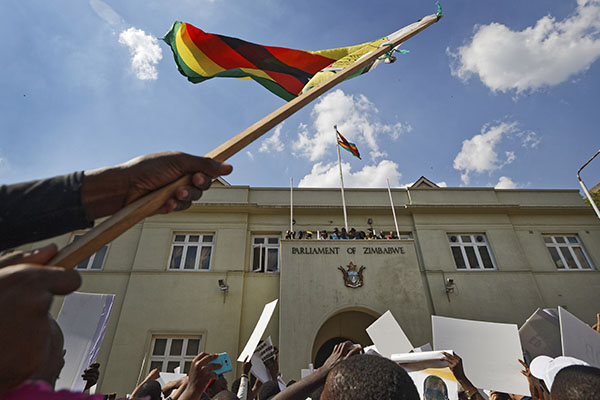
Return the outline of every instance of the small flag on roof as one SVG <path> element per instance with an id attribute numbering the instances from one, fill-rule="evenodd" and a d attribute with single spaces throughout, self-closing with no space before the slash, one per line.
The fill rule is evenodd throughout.
<path id="1" fill-rule="evenodd" d="M 350 152 L 355 156 L 360 159 L 361 159 L 359 151 L 356 145 L 353 143 L 348 142 L 342 134 L 337 130 L 337 126 L 335 126 L 335 129 L 338 136 L 338 143 L 341 147 Z"/>
<path id="2" fill-rule="evenodd" d="M 179 71 L 193 83 L 199 83 L 214 77 L 228 77 L 252 79 L 280 97 L 288 101 L 322 82 L 368 53 L 398 36 L 400 31 L 388 36 L 374 41 L 347 47 L 315 51 L 298 50 L 280 47 L 265 46 L 222 35 L 207 33 L 187 23 L 176 21 L 163 39 L 171 48 Z M 368 72 L 382 61 L 377 59 L 354 76 Z"/>

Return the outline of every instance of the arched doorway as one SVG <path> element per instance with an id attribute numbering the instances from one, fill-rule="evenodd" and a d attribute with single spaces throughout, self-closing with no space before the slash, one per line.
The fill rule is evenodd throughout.
<path id="1" fill-rule="evenodd" d="M 314 340 L 312 352 L 312 360 L 315 368 L 320 367 L 331 353 L 335 345 L 347 340 L 360 344 L 364 347 L 373 344 L 366 332 L 366 328 L 374 322 L 378 317 L 374 312 L 353 309 L 339 312 L 335 314 L 325 321 L 319 330 Z"/>

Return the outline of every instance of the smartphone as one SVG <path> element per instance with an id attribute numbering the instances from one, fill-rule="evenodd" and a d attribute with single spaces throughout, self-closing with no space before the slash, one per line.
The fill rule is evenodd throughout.
<path id="1" fill-rule="evenodd" d="M 232 365 L 229 357 L 227 353 L 225 352 L 223 353 L 219 353 L 217 358 L 210 362 L 208 363 L 211 364 L 219 364 L 222 366 L 218 369 L 213 370 L 215 374 L 220 375 L 224 373 L 232 371 Z"/>

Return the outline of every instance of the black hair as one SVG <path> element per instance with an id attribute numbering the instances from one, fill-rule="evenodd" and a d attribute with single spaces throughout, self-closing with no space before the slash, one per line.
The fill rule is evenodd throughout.
<path id="1" fill-rule="evenodd" d="M 593 400 L 600 399 L 600 369 L 589 366 L 576 365 L 564 368 L 558 372 L 553 382 L 551 389 L 551 400 Z"/>
<path id="2" fill-rule="evenodd" d="M 161 387 L 159 382 L 155 380 L 150 380 L 142 384 L 140 388 L 136 394 L 135 398 L 141 398 L 148 397 L 152 400 L 161 400 L 162 398 Z"/>
<path id="3" fill-rule="evenodd" d="M 232 392 L 227 390 L 223 390 L 212 397 L 212 399 L 217 400 L 238 400 L 238 399 L 237 395 Z"/>
<path id="4" fill-rule="evenodd" d="M 279 384 L 275 381 L 269 381 L 264 383 L 263 384 L 258 391 L 257 400 L 266 400 L 274 396 L 280 392 Z"/>
<path id="5" fill-rule="evenodd" d="M 367 399 L 390 400 L 420 400 L 419 394 L 412 380 L 406 371 L 391 360 L 382 357 L 369 355 L 355 355 L 341 362 L 328 373 L 324 391 L 325 398 L 331 400 L 360 400 Z"/>

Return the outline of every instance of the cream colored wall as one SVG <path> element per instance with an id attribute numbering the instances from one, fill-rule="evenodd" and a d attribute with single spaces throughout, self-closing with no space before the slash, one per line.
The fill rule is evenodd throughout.
<path id="1" fill-rule="evenodd" d="M 286 241 L 281 243 L 282 270 L 280 276 L 280 367 L 286 379 L 298 379 L 302 368 L 306 368 L 312 360 L 314 342 L 322 325 L 333 316 L 341 311 L 359 309 L 369 310 L 374 314 L 380 315 L 389 309 L 393 312 L 411 340 L 421 345 L 430 338 L 429 314 L 425 292 L 418 266 L 416 254 L 412 240 L 376 241 L 356 240 L 322 241 L 318 240 Z M 351 261 L 359 267 L 364 265 L 364 286 L 359 288 L 349 288 L 344 285 L 343 274 L 337 268 L 348 265 Z M 338 254 L 323 255 L 319 254 L 305 255 L 293 254 L 292 249 L 300 247 L 316 249 L 331 246 L 339 247 Z M 363 248 L 373 246 L 381 248 L 402 247 L 405 254 L 364 254 Z M 347 253 L 353 249 L 357 251 L 353 254 Z"/>
<path id="2" fill-rule="evenodd" d="M 103 270 L 99 272 L 82 272 L 83 284 L 80 292 L 115 293 L 115 304 L 99 358 L 101 364 L 100 392 L 116 391 L 122 396 L 135 386 L 153 334 L 204 334 L 203 350 L 213 352 L 228 351 L 233 360 L 248 340 L 265 303 L 277 298 L 289 298 L 277 310 L 266 332 L 282 350 L 282 367 L 287 378 L 295 377 L 310 360 L 316 335 L 321 325 L 337 312 L 348 307 L 380 315 L 390 307 L 416 346 L 431 340 L 429 315 L 433 312 L 441 315 L 521 324 L 537 307 L 565 306 L 584 321 L 591 322 L 600 306 L 600 275 L 598 271 L 556 271 L 541 235 L 549 233 L 577 233 L 595 267 L 600 268 L 600 223 L 591 210 L 583 204 L 577 191 L 500 190 L 455 188 L 447 189 L 422 189 L 393 191 L 400 231 L 412 231 L 416 240 L 405 245 L 410 251 L 407 264 L 372 266 L 367 270 L 365 287 L 354 290 L 341 286 L 341 273 L 326 260 L 317 259 L 302 270 L 290 262 L 281 274 L 250 273 L 252 234 L 275 234 L 289 229 L 289 190 L 284 188 L 215 187 L 205 193 L 200 202 L 187 211 L 148 218 L 111 243 Z M 335 189 L 299 189 L 294 192 L 296 230 L 330 229 L 344 225 L 339 191 Z M 215 232 L 215 243 L 211 270 L 192 272 L 166 271 L 173 232 Z M 349 226 L 366 231 L 368 218 L 372 218 L 374 230 L 394 230 L 387 190 L 347 189 Z M 447 239 L 448 232 L 485 232 L 499 270 L 493 271 L 456 271 Z M 72 235 L 66 235 L 22 247 L 29 250 L 52 241 L 63 247 Z M 453 278 L 458 291 L 447 296 L 444 287 L 445 278 Z M 217 286 L 218 279 L 225 279 L 230 288 L 226 298 Z M 57 297 L 51 311 L 56 316 L 63 300 Z M 307 325 L 290 333 L 290 326 Z M 393 282 L 401 290 L 390 291 Z M 286 277 L 286 268 L 293 272 Z"/>

